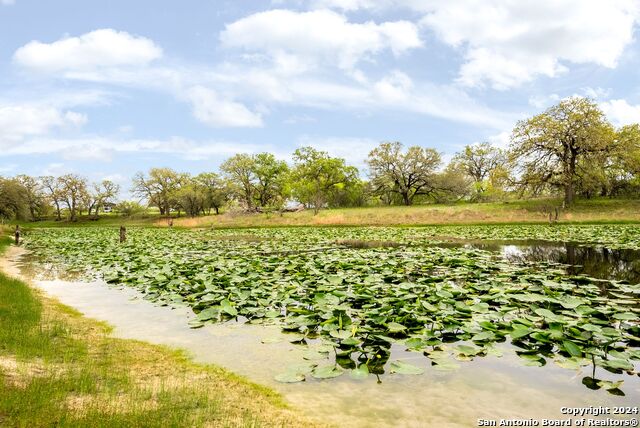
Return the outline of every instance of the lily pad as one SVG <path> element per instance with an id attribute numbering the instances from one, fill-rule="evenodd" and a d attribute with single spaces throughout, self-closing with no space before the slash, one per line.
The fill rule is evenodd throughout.
<path id="1" fill-rule="evenodd" d="M 314 378 L 321 379 L 328 379 L 337 377 L 343 375 L 344 371 L 341 367 L 331 364 L 333 365 L 328 365 L 316 367 L 311 373 Z"/>
<path id="2" fill-rule="evenodd" d="M 424 373 L 424 369 L 420 367 L 401 361 L 397 360 L 390 363 L 390 372 L 393 373 L 412 375 L 418 375 Z"/>

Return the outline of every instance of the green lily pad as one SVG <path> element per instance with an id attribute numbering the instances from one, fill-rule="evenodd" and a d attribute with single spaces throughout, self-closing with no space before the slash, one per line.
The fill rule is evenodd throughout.
<path id="1" fill-rule="evenodd" d="M 402 361 L 397 360 L 390 363 L 390 372 L 393 373 L 412 375 L 418 375 L 424 373 L 424 369 Z"/>
<path id="2" fill-rule="evenodd" d="M 387 327 L 390 333 L 395 333 L 401 332 L 407 329 L 406 328 L 405 326 L 398 323 L 392 322 L 387 324 Z"/>
<path id="3" fill-rule="evenodd" d="M 575 357 L 580 357 L 582 356 L 582 352 L 581 347 L 574 343 L 574 342 L 567 340 L 562 341 L 564 349 L 572 356 Z"/>
<path id="4" fill-rule="evenodd" d="M 286 383 L 293 383 L 305 381 L 305 375 L 301 373 L 293 372 L 285 372 L 275 376 L 274 379 L 279 382 Z"/>
<path id="5" fill-rule="evenodd" d="M 367 365 L 366 364 L 362 364 L 358 367 L 350 371 L 350 377 L 354 379 L 359 380 L 366 379 L 369 375 L 369 370 Z"/>
<path id="6" fill-rule="evenodd" d="M 327 379 L 334 378 L 340 376 L 344 373 L 344 370 L 340 367 L 336 365 L 332 364 L 333 365 L 327 365 L 314 368 L 311 374 L 314 378 L 321 379 Z"/>

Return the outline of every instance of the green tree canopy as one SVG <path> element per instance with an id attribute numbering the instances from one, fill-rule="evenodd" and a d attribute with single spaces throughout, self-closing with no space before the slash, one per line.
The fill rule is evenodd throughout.
<path id="1" fill-rule="evenodd" d="M 347 165 L 344 159 L 329 156 L 327 152 L 317 150 L 312 147 L 303 147 L 296 150 L 293 155 L 294 167 L 291 176 L 291 186 L 293 196 L 304 205 L 313 207 L 315 214 L 323 207 L 342 196 L 354 186 L 360 185 L 357 168 Z"/>
<path id="2" fill-rule="evenodd" d="M 490 179 L 492 174 L 498 169 L 504 166 L 506 162 L 506 157 L 503 151 L 487 142 L 483 142 L 478 144 L 468 145 L 460 152 L 453 157 L 450 168 L 460 171 L 472 180 L 475 191 L 474 199 L 481 199 L 490 187 Z"/>
<path id="3" fill-rule="evenodd" d="M 248 210 L 260 209 L 281 206 L 286 198 L 286 182 L 289 170 L 286 162 L 277 160 L 273 154 L 267 153 L 260 153 L 254 155 L 238 154 L 226 160 L 220 168 L 232 185 L 233 189 L 240 200 Z"/>
<path id="4" fill-rule="evenodd" d="M 132 192 L 137 196 L 141 198 L 146 199 L 149 205 L 158 207 L 161 215 L 169 215 L 171 209 L 176 206 L 176 194 L 180 187 L 186 182 L 188 175 L 183 173 L 179 173 L 169 168 L 152 168 L 147 177 L 142 173 L 138 173 L 134 176 Z"/>
<path id="5" fill-rule="evenodd" d="M 510 159 L 516 165 L 519 184 L 539 188 L 546 185 L 564 190 L 564 203 L 569 205 L 573 202 L 578 181 L 587 172 L 583 169 L 589 167 L 589 163 L 581 161 L 613 149 L 615 140 L 614 130 L 594 101 L 586 98 L 574 97 L 563 100 L 540 115 L 518 122 L 511 136 Z"/>
<path id="6" fill-rule="evenodd" d="M 405 153 L 402 149 L 403 145 L 399 142 L 384 142 L 370 152 L 367 162 L 370 170 L 371 183 L 376 193 L 381 194 L 396 194 L 400 196 L 404 205 L 411 205 L 417 195 L 433 195 L 438 189 L 437 171 L 442 163 L 440 154 L 436 150 L 417 146 L 409 147 Z"/>

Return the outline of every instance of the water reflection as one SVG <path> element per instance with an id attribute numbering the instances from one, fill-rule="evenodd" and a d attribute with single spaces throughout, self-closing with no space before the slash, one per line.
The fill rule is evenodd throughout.
<path id="1" fill-rule="evenodd" d="M 624 281 L 634 284 L 640 283 L 640 251 L 636 250 L 581 246 L 575 243 L 558 243 L 543 241 L 511 241 L 507 242 L 474 242 L 442 244 L 443 247 L 460 247 L 477 249 L 499 253 L 505 259 L 512 262 L 551 262 L 566 265 L 566 272 L 571 275 L 582 275 L 600 279 Z"/>

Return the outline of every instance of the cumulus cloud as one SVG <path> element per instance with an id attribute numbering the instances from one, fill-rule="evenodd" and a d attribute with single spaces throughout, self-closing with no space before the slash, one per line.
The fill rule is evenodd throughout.
<path id="1" fill-rule="evenodd" d="M 423 45 L 416 25 L 406 21 L 352 23 L 342 14 L 326 10 L 299 12 L 284 10 L 272 10 L 247 16 L 228 25 L 220 34 L 221 44 L 239 55 L 230 60 L 207 67 L 187 63 L 149 62 L 162 55 L 161 49 L 151 40 L 111 30 L 99 30 L 76 37 L 65 38 L 50 44 L 32 42 L 15 51 L 14 60 L 18 64 L 41 70 L 57 70 L 66 79 L 144 89 L 166 93 L 191 106 L 192 113 L 197 120 L 212 127 L 261 127 L 265 116 L 272 107 L 307 107 L 356 112 L 360 115 L 387 110 L 405 111 L 489 127 L 502 128 L 508 116 L 476 102 L 462 90 L 450 85 L 438 85 L 414 80 L 401 70 L 370 72 L 357 68 L 361 63 L 375 60 L 377 55 L 385 52 L 398 55 Z M 118 49 L 119 43 L 107 44 L 120 54 L 101 55 L 107 45 L 94 41 L 106 35 L 125 42 L 126 48 Z"/>
<path id="2" fill-rule="evenodd" d="M 345 16 L 329 10 L 317 10 L 306 12 L 298 12 L 287 10 L 271 10 L 254 14 L 228 24 L 220 36 L 222 45 L 229 48 L 241 48 L 250 52 L 259 52 L 268 54 L 276 61 L 297 69 L 305 69 L 319 61 L 337 65 L 344 69 L 351 69 L 359 62 L 387 50 L 397 55 L 422 46 L 416 25 L 407 21 L 386 22 L 379 24 L 373 22 L 359 23 L 350 23 Z"/>
<path id="3" fill-rule="evenodd" d="M 532 2 L 513 0 L 448 0 L 309 0 L 311 8 L 329 8 L 349 12 L 364 10 L 375 12 L 403 9 L 422 16 L 420 24 L 423 29 L 433 31 L 440 40 L 461 52 L 463 59 L 457 82 L 470 87 L 490 86 L 496 89 L 512 88 L 541 76 L 554 77 L 567 71 L 571 64 L 594 64 L 609 68 L 615 67 L 625 47 L 632 42 L 634 26 L 639 20 L 639 5 L 637 0 L 543 0 Z"/>
<path id="4" fill-rule="evenodd" d="M 5 5 L 11 5 L 15 4 L 15 0 L 0 0 L 0 4 Z"/>
<path id="5" fill-rule="evenodd" d="M 137 66 L 143 66 L 162 56 L 162 49 L 149 39 L 110 29 L 100 29 L 75 37 L 66 37 L 51 43 L 45 43 L 34 40 L 19 48 L 14 54 L 13 59 L 16 64 L 32 70 L 42 72 L 87 71 L 108 67 Z"/>
<path id="6" fill-rule="evenodd" d="M 434 31 L 443 42 L 464 52 L 465 61 L 460 70 L 459 82 L 470 87 L 488 84 L 497 89 L 506 89 L 534 79 L 538 75 L 553 77 L 567 70 L 567 63 L 591 63 L 610 68 L 614 68 L 624 49 L 633 39 L 633 28 L 638 18 L 637 2 L 633 0 L 613 0 L 605 2 L 597 0 L 544 0 L 533 2 L 490 0 L 480 2 L 473 0 L 458 0 L 445 2 L 428 2 L 432 7 L 421 21 L 423 26 Z"/>
<path id="7" fill-rule="evenodd" d="M 215 127 L 261 127 L 263 124 L 262 119 L 260 114 L 250 111 L 246 106 L 241 103 L 221 98 L 216 91 L 200 86 L 196 86 L 189 89 L 187 93 L 187 98 L 192 104 L 194 116 L 200 121 L 208 125 Z"/>
<path id="8" fill-rule="evenodd" d="M 625 99 L 615 99 L 599 103 L 599 106 L 611 122 L 618 126 L 640 123 L 640 105 L 635 105 L 629 104 Z"/>
<path id="9" fill-rule="evenodd" d="M 26 137 L 44 135 L 56 129 L 82 126 L 87 122 L 87 118 L 85 114 L 69 110 L 62 110 L 52 106 L 43 105 L 15 104 L 0 104 L 0 147 L 4 147 L 21 141 Z"/>

